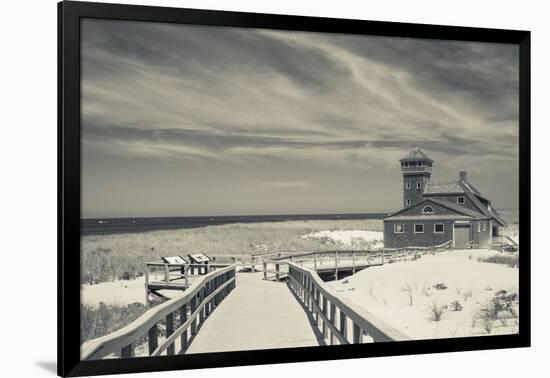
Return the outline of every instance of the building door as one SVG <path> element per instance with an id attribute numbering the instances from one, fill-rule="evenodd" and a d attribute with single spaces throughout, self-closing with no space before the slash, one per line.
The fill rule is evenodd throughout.
<path id="1" fill-rule="evenodd" d="M 465 248 L 470 240 L 470 225 L 468 224 L 456 224 L 455 222 L 454 229 L 454 247 L 457 248 Z"/>

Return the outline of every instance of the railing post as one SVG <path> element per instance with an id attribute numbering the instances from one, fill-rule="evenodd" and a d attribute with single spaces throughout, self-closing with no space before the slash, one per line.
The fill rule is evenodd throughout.
<path id="1" fill-rule="evenodd" d="M 337 250 L 335 253 L 335 279 L 338 280 L 338 257 L 339 253 Z"/>
<path id="2" fill-rule="evenodd" d="M 317 270 L 317 252 L 314 252 L 314 270 Z"/>
<path id="3" fill-rule="evenodd" d="M 279 282 L 280 280 L 280 274 L 279 276 L 280 267 L 278 263 L 275 263 L 276 277 L 276 281 Z"/>
<path id="4" fill-rule="evenodd" d="M 153 351 L 158 347 L 158 326 L 159 325 L 155 324 L 149 329 L 148 334 L 148 347 L 149 355 L 152 355 Z"/>
<path id="5" fill-rule="evenodd" d="M 166 337 L 168 338 L 174 331 L 174 318 L 173 313 L 169 313 L 166 317 Z M 173 342 L 167 349 L 167 355 L 174 355 L 175 351 L 175 348 Z"/>
<path id="6" fill-rule="evenodd" d="M 168 287 L 169 281 L 169 269 L 167 264 L 164 265 L 165 269 L 165 282 Z"/>
<path id="7" fill-rule="evenodd" d="M 328 302 L 326 297 L 323 293 L 322 305 L 323 315 L 324 313 L 323 322 L 323 328 L 322 332 L 323 336 L 323 340 L 325 340 L 327 338 L 328 334 L 328 326 L 326 320 L 326 319 L 328 316 L 328 310 L 327 306 Z"/>
<path id="8" fill-rule="evenodd" d="M 355 251 L 352 251 L 352 274 L 355 274 L 356 258 Z"/>
<path id="9" fill-rule="evenodd" d="M 330 303 L 330 312 L 329 319 L 333 326 L 336 326 L 336 306 L 332 303 Z M 334 339 L 335 341 L 334 332 L 331 328 L 330 337 L 330 345 L 334 345 Z"/>
<path id="10" fill-rule="evenodd" d="M 149 266 L 150 265 L 146 264 L 145 281 L 145 305 L 148 306 L 149 304 Z"/>
<path id="11" fill-rule="evenodd" d="M 314 317 L 316 326 L 320 325 L 319 324 L 319 319 L 318 308 L 319 300 L 318 295 L 319 297 L 319 292 L 316 286 L 314 284 L 313 287 L 313 299 L 312 310 Z"/>
<path id="12" fill-rule="evenodd" d="M 188 265 L 184 267 L 185 275 L 185 288 L 187 289 L 189 286 L 188 278 L 189 272 L 189 267 Z"/>
<path id="13" fill-rule="evenodd" d="M 207 306 L 203 306 L 199 311 L 199 327 L 201 326 L 205 319 L 205 307 Z M 204 286 L 203 288 L 199 290 L 198 297 L 198 301 L 197 306 L 200 306 L 204 298 L 205 298 L 204 293 Z"/>
<path id="14" fill-rule="evenodd" d="M 347 340 L 347 318 L 345 314 L 343 313 L 341 309 L 340 310 L 340 332 L 343 337 L 343 338 Z"/>
<path id="15" fill-rule="evenodd" d="M 358 344 L 362 343 L 363 337 L 362 331 L 360 327 L 355 323 L 353 323 L 353 342 L 354 344 Z"/>
<path id="16" fill-rule="evenodd" d="M 121 350 L 121 358 L 132 358 L 134 357 L 134 353 L 133 342 L 125 347 L 124 346 Z"/>
<path id="17" fill-rule="evenodd" d="M 181 336 L 181 352 L 183 353 L 187 348 L 188 335 L 188 331 L 189 330 L 185 329 Z M 180 323 L 183 324 L 187 321 L 187 304 L 185 304 L 181 307 L 180 312 Z"/>
<path id="18" fill-rule="evenodd" d="M 197 297 L 195 294 L 191 300 L 191 308 L 190 310 L 191 314 L 194 314 L 197 308 Z M 191 334 L 192 336 L 197 334 L 197 319 L 196 317 L 192 320 L 191 325 Z"/>
<path id="19" fill-rule="evenodd" d="M 267 263 L 265 262 L 263 262 L 264 278 L 264 280 L 267 280 Z"/>

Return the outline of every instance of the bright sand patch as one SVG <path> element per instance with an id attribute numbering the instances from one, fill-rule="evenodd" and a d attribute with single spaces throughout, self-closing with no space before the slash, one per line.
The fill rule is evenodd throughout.
<path id="1" fill-rule="evenodd" d="M 490 256 L 499 252 L 483 250 L 458 250 L 431 255 L 426 255 L 416 261 L 400 262 L 366 269 L 348 278 L 328 284 L 340 295 L 347 297 L 374 315 L 386 321 L 391 325 L 414 339 L 437 338 L 483 335 L 488 334 L 480 320 L 474 321 L 480 309 L 498 290 L 518 291 L 518 269 L 508 267 L 504 265 L 478 262 L 477 258 L 481 256 Z M 435 303 L 439 305 L 448 305 L 455 300 L 459 300 L 463 307 L 462 311 L 445 311 L 440 321 L 430 320 L 429 306 Z M 517 333 L 517 319 L 509 319 L 506 326 L 495 323 L 490 334 Z M 443 282 L 449 288 L 437 291 L 432 285 Z M 413 303 L 411 307 L 407 286 L 411 288 Z"/>
<path id="2" fill-rule="evenodd" d="M 99 306 L 100 301 L 108 304 L 125 306 L 137 302 L 145 305 L 145 277 L 140 277 L 132 280 L 119 280 L 111 282 L 105 282 L 93 285 L 85 284 L 81 285 L 81 303 L 95 307 Z M 164 290 L 159 292 L 169 298 L 181 292 L 170 290 Z M 162 275 L 154 276 L 153 274 L 149 279 L 160 281 L 163 277 Z"/>
<path id="3" fill-rule="evenodd" d="M 327 243 L 340 244 L 347 247 L 352 247 L 356 246 L 360 247 L 365 244 L 369 244 L 371 248 L 381 248 L 383 244 L 383 232 L 363 230 L 324 230 L 317 232 L 311 233 L 301 236 L 302 239 L 313 239 L 326 240 Z"/>

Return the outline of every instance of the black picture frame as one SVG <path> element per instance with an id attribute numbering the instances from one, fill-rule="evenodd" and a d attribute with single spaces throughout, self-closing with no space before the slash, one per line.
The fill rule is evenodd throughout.
<path id="1" fill-rule="evenodd" d="M 158 7 L 63 1 L 58 4 L 58 375 L 63 376 L 76 376 L 189 369 L 326 360 L 492 349 L 526 347 L 530 346 L 531 327 L 530 322 L 530 31 L 524 31 L 341 19 Z M 80 361 L 79 321 L 80 301 L 79 280 L 80 244 L 80 22 L 82 18 L 148 21 L 175 23 L 338 33 L 504 43 L 518 45 L 520 82 L 519 90 L 520 154 L 520 230 L 522 237 L 522 251 L 520 255 L 519 286 L 521 321 L 518 335 L 421 340 L 390 343 L 347 345 L 336 347 L 308 347 L 283 349 L 199 354 L 195 355 L 90 361 Z"/>

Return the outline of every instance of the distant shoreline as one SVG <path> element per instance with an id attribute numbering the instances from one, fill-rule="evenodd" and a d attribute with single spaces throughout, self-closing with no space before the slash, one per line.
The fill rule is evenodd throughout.
<path id="1" fill-rule="evenodd" d="M 254 223 L 300 221 L 327 220 L 363 220 L 382 219 L 388 215 L 388 211 L 383 213 L 330 214 L 306 214 L 284 215 L 264 215 L 222 216 L 169 217 L 147 217 L 125 218 L 105 218 L 81 219 L 81 235 L 103 235 L 127 233 L 136 233 L 163 230 L 186 229 L 240 223 Z"/>

